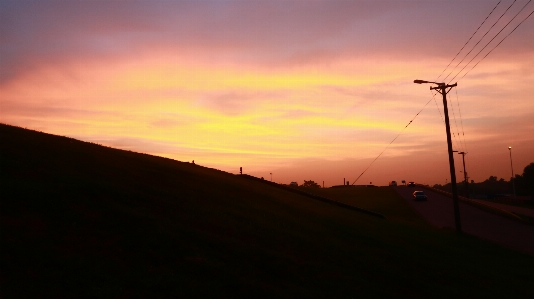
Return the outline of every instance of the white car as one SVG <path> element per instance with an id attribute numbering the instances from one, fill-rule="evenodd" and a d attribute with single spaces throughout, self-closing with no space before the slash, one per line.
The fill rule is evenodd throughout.
<path id="1" fill-rule="evenodd" d="M 426 194 L 422 191 L 417 191 L 413 192 L 414 201 L 415 200 L 427 200 L 427 198 Z"/>

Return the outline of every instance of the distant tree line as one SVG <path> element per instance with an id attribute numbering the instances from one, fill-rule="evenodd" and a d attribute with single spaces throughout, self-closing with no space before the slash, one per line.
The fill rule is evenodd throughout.
<path id="1" fill-rule="evenodd" d="M 303 187 L 322 188 L 321 187 L 321 186 L 312 180 L 307 181 L 305 180 L 304 179 L 304 184 L 300 185 Z"/>
<path id="2" fill-rule="evenodd" d="M 502 194 L 513 194 L 513 184 L 515 184 L 516 195 L 521 196 L 534 196 L 534 161 L 524 168 L 522 175 L 515 175 L 512 184 L 512 180 L 507 181 L 502 178 L 499 179 L 495 176 L 491 176 L 483 182 L 475 183 L 472 179 L 468 186 L 470 194 L 485 194 L 489 195 Z M 449 183 L 444 185 L 437 184 L 432 187 L 450 192 L 452 191 L 452 184 Z M 466 185 L 462 182 L 457 182 L 457 188 L 460 195 L 466 195 Z"/>

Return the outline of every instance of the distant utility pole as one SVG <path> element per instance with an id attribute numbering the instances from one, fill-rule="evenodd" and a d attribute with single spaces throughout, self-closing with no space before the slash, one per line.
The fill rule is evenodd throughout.
<path id="1" fill-rule="evenodd" d="M 512 159 L 512 150 L 511 152 L 512 147 L 510 146 L 509 146 L 510 160 L 511 165 L 512 177 L 511 181 L 512 181 L 514 197 L 514 201 L 516 201 L 516 197 L 515 184 L 514 175 Z"/>
<path id="2" fill-rule="evenodd" d="M 462 155 L 463 163 L 464 180 L 466 191 L 466 197 L 469 198 L 468 180 L 468 178 L 465 166 L 465 155 L 468 153 L 464 152 L 457 153 Z"/>
<path id="3" fill-rule="evenodd" d="M 444 112 L 445 118 L 447 140 L 449 161 L 451 180 L 453 199 L 453 203 L 455 218 L 456 233 L 462 233 L 461 227 L 459 207 L 459 201 L 457 191 L 455 169 L 451 138 L 449 122 L 448 109 L 446 95 L 452 88 L 457 86 L 457 83 L 450 85 L 446 85 L 448 84 L 421 80 L 414 80 L 414 83 L 418 84 L 427 83 L 436 84 L 436 87 L 430 87 L 430 90 L 435 90 L 440 93 L 443 97 Z"/>

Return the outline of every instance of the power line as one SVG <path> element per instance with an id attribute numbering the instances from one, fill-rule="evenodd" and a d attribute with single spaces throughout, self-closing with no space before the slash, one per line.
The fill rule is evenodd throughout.
<path id="1" fill-rule="evenodd" d="M 449 63 L 446 67 L 437 78 L 435 81 L 437 81 L 441 76 L 447 69 L 451 64 L 458 56 L 460 53 L 470 41 L 491 15 L 497 7 L 501 2 L 500 0 L 484 20 L 475 31 L 463 46 Z"/>
<path id="2" fill-rule="evenodd" d="M 472 70 L 490 54 L 494 50 L 509 36 L 521 25 L 533 14 L 534 14 L 534 10 L 529 14 L 512 30 L 496 45 L 481 59 L 457 81 L 461 80 Z M 509 24 L 520 14 L 531 1 L 528 1 L 523 7 L 490 41 L 464 68 L 453 78 L 452 77 L 451 81 L 455 79 L 468 64 L 476 57 L 477 57 L 480 52 L 486 48 L 488 44 L 492 42 Z M 462 129 L 462 135 L 465 149 L 464 152 L 467 152 L 467 145 L 465 137 L 465 133 L 463 125 L 463 121 L 459 104 L 458 95 L 456 90 L 458 108 L 460 116 L 461 123 Z M 468 155 L 467 160 L 467 169 L 469 169 L 470 176 L 469 178 L 473 177 L 473 170 L 470 164 L 470 158 Z"/>
<path id="3" fill-rule="evenodd" d="M 525 5 L 498 33 L 481 49 L 465 66 L 448 82 L 452 82 L 465 68 L 494 40 L 513 20 L 517 17 L 532 0 L 529 0 Z M 496 46 L 494 47 L 497 47 L 504 39 Z M 531 12 L 531 14 L 527 16 L 527 18 L 532 14 Z M 486 56 L 491 52 L 490 50 Z M 522 22 L 516 27 L 517 28 Z"/>
<path id="4" fill-rule="evenodd" d="M 371 166 L 389 147 L 403 132 L 415 119 L 424 109 L 432 99 L 430 99 L 424 106 L 408 123 L 401 131 L 386 147 L 368 166 L 356 179 L 352 184 L 353 186 L 358 180 Z"/>
<path id="5" fill-rule="evenodd" d="M 467 152 L 467 148 L 465 138 L 465 134 L 463 124 L 463 120 L 461 114 L 460 106 L 459 101 L 457 90 L 456 88 L 455 91 L 457 99 L 457 104 L 460 117 L 461 123 L 462 134 L 464 145 L 464 151 Z"/>
<path id="6" fill-rule="evenodd" d="M 456 134 L 452 129 L 451 131 L 453 135 L 454 138 L 451 139 L 454 144 L 455 142 L 458 146 L 454 147 L 461 150 L 462 148 L 461 138 L 459 142 L 458 140 L 459 136 L 458 128 Z M 431 91 L 432 96 L 434 101 L 436 105 L 436 107 L 442 119 L 443 123 L 445 123 L 445 121 L 442 114 L 441 115 L 441 110 L 435 98 L 436 93 L 435 93 Z M 457 125 L 453 107 L 452 100 L 448 101 L 447 103 L 452 106 L 449 109 L 453 111 L 453 114 L 456 125 L 457 128 Z"/>
<path id="7" fill-rule="evenodd" d="M 445 124 L 445 121 L 443 116 L 441 112 L 441 110 L 435 98 L 435 93 L 431 91 L 431 93 L 433 97 L 433 99 L 436 105 L 436 107 L 438 111 L 443 123 Z M 456 148 L 461 148 L 461 138 L 460 141 L 453 139 L 453 142 L 456 141 L 456 143 L 459 143 L 459 147 Z M 453 134 L 454 137 L 454 132 L 452 132 Z"/>
<path id="8" fill-rule="evenodd" d="M 499 21 L 510 8 L 514 5 L 517 0 L 514 0 L 512 3 L 503 13 L 496 21 L 487 31 L 479 40 L 464 57 L 451 71 L 443 80 L 444 82 L 452 73 L 465 59 L 476 47 L 491 30 Z"/>
<path id="9" fill-rule="evenodd" d="M 521 25 L 533 14 L 534 14 L 534 10 L 529 14 L 511 31 L 496 45 L 481 59 L 458 80 L 459 81 L 461 80 L 471 71 L 481 62 L 495 49 L 509 36 Z M 467 163 L 467 167 L 470 171 L 468 172 L 472 175 L 469 177 L 473 177 L 473 170 L 470 165 L 470 158 L 468 155 Z M 464 140 L 465 152 L 467 152 L 467 147 L 465 139 L 465 134 L 464 136 Z M 531 1 L 530 1 L 525 4 L 525 5 L 521 10 L 514 18 L 528 5 Z M 462 121 L 462 134 L 464 134 L 463 123 Z M 460 108 L 458 107 L 458 108 L 460 112 Z M 461 111 L 460 113 L 460 118 L 461 116 Z M 459 106 L 459 101 L 458 104 Z"/>
<path id="10" fill-rule="evenodd" d="M 432 93 L 432 97 L 424 106 L 401 131 L 368 166 L 356 179 L 352 184 L 353 186 L 359 179 L 390 146 L 394 142 L 425 108 L 430 101 L 434 100 L 438 109 L 438 111 L 443 121 L 443 117 L 440 110 L 435 97 L 436 94 Z M 517 17 L 532 0 L 529 0 L 521 10 L 496 34 L 472 59 L 451 79 L 451 81 L 459 75 L 492 41 Z M 444 81 L 450 76 L 456 67 L 462 63 L 465 59 L 491 30 L 514 4 L 518 0 L 514 0 L 513 2 L 497 20 L 480 39 L 464 57 L 443 80 Z M 526 20 L 534 13 L 534 10 L 509 33 L 476 64 L 460 78 L 460 80 L 483 60 Z M 499 1 L 486 18 L 477 29 L 438 77 L 438 79 L 456 58 L 491 15 L 501 1 Z M 450 102 L 451 108 L 453 111 L 453 117 L 455 121 L 457 134 L 452 133 L 458 140 L 460 150 L 462 147 L 462 139 L 460 136 L 458 127 L 454 111 L 454 106 L 451 100 Z M 464 152 L 467 152 L 467 148 L 465 140 L 465 135 L 459 102 L 457 93 L 456 91 L 457 99 L 457 105 L 461 122 Z"/>
<path id="11" fill-rule="evenodd" d="M 435 93 L 431 91 L 432 96 L 434 101 L 436 105 L 436 107 L 441 118 L 443 123 L 445 123 L 444 117 L 443 116 L 441 112 L 441 110 L 438 104 L 436 99 L 435 98 L 436 93 Z M 461 145 L 461 139 L 460 142 L 457 141 L 457 140 L 455 141 L 458 143 L 460 143 L 460 147 Z M 459 132 L 457 135 L 459 136 Z M 451 108 L 452 110 L 452 107 Z M 456 122 L 456 119 L 455 120 Z M 454 135 L 454 132 L 453 133 Z"/>
<path id="12" fill-rule="evenodd" d="M 452 129 L 453 136 L 456 141 L 458 147 L 456 148 L 463 151 L 461 140 L 459 140 L 459 134 L 456 117 L 455 118 L 455 114 L 453 102 L 453 98 L 451 97 L 450 101 L 448 103 L 450 106 L 450 110 L 452 110 L 453 118 L 455 123 L 456 129 L 456 134 Z"/>
<path id="13" fill-rule="evenodd" d="M 447 66 L 440 74 L 436 80 L 437 81 L 443 74 L 468 44 L 493 13 L 502 1 L 498 1 L 498 2 L 489 13 L 483 21 L 462 47 L 456 54 L 449 64 Z M 456 135 L 453 130 L 453 133 L 454 140 L 458 143 L 460 148 L 462 147 L 462 139 L 459 134 L 457 122 L 454 111 L 454 106 L 451 100 L 451 108 L 453 112 L 453 117 L 455 122 L 456 128 Z M 466 54 L 466 55 L 455 68 L 460 64 L 478 44 L 488 33 L 502 17 L 502 14 L 501 16 L 484 35 L 477 43 L 470 52 Z M 465 148 L 465 135 L 463 129 L 463 121 L 461 116 L 460 109 L 459 113 L 462 126 L 462 133 L 464 140 L 463 148 Z M 435 102 L 441 117 L 441 112 L 438 105 L 436 101 Z M 457 95 L 457 104 L 459 110 L 459 99 Z M 513 5 L 513 2 L 505 12 Z M 435 94 L 432 95 L 435 97 Z"/>
<path id="14" fill-rule="evenodd" d="M 438 111 L 444 122 L 443 116 L 435 99 L 435 94 L 432 93 L 432 97 L 423 107 L 406 125 L 401 131 L 384 149 L 368 166 L 355 180 L 352 184 L 353 186 L 359 179 L 374 163 L 390 146 L 404 131 L 415 119 L 426 107 L 430 102 L 430 101 L 434 100 L 436 103 L 437 108 L 438 106 Z"/>
<path id="15" fill-rule="evenodd" d="M 433 99 L 436 105 L 436 107 L 438 111 L 443 123 L 445 124 L 445 120 L 441 112 L 441 110 L 438 104 L 436 99 L 435 98 L 436 93 L 435 93 L 431 91 L 431 93 L 433 97 Z M 455 140 L 456 139 L 452 139 L 453 143 Z M 457 139 L 456 142 L 457 143 L 458 143 Z M 454 136 L 454 131 L 453 134 Z"/>
<path id="16" fill-rule="evenodd" d="M 453 118 L 454 118 L 458 141 L 460 147 L 458 148 L 465 152 L 467 152 L 467 150 L 465 146 L 465 142 L 462 143 L 462 135 L 465 137 L 462 130 L 462 134 L 460 134 L 460 131 L 455 114 L 454 107 L 452 107 L 453 109 Z M 459 109 L 459 99 L 458 94 L 456 89 L 455 91 L 456 95 L 456 99 L 460 122 L 463 123 L 463 122 Z M 453 97 L 451 97 L 451 106 L 455 106 L 453 104 Z"/>
<path id="17" fill-rule="evenodd" d="M 431 93 L 433 97 L 435 103 L 441 118 L 443 122 L 444 124 L 445 122 L 445 121 L 438 104 L 435 98 L 436 93 L 435 93 L 431 91 Z"/>
<path id="18" fill-rule="evenodd" d="M 472 70 L 483 60 L 497 47 L 512 33 L 527 19 L 534 13 L 534 10 L 522 21 L 509 33 L 493 48 L 479 61 L 469 70 L 458 80 L 464 79 L 463 78 Z"/>

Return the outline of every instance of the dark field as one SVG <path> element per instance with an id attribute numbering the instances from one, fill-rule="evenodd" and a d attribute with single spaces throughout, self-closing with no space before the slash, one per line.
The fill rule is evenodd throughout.
<path id="1" fill-rule="evenodd" d="M 534 257 L 468 236 L 457 236 L 452 232 L 432 228 L 422 220 L 388 188 L 357 188 L 316 190 L 318 194 L 385 214 L 387 220 L 332 205 L 238 176 L 188 163 L 108 148 L 71 139 L 0 125 L 0 168 L 1 298 L 31 298 L 42 297 L 65 298 L 84 297 L 103 298 L 158 297 L 219 298 L 224 297 L 315 298 L 408 297 L 431 298 L 533 298 Z"/>

